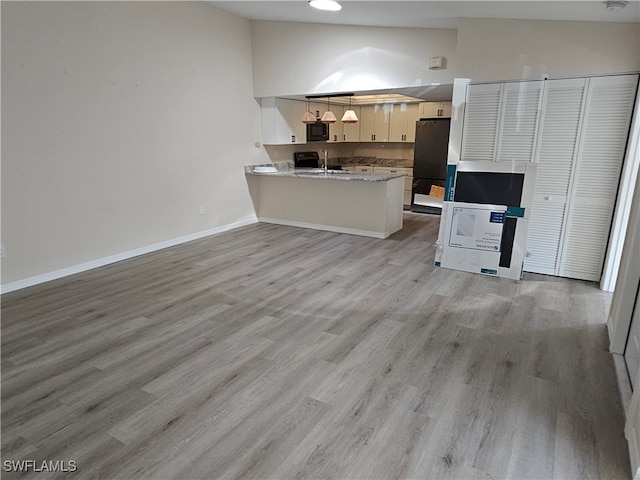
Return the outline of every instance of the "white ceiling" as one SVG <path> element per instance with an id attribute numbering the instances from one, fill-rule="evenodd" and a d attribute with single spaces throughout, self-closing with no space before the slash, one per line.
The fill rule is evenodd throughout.
<path id="1" fill-rule="evenodd" d="M 525 19 L 581 21 L 627 22 L 640 23 L 640 0 L 631 0 L 623 11 L 608 11 L 603 0 L 515 0 L 486 1 L 482 0 L 458 1 L 454 0 L 424 1 L 339 0 L 343 7 L 339 12 L 322 12 L 310 7 L 307 0 L 269 1 L 251 1 L 245 0 L 223 1 L 208 0 L 207 3 L 247 19 L 255 20 L 287 21 L 368 26 L 421 28 L 457 28 L 458 18 L 502 18 Z M 355 92 L 354 103 L 360 103 L 361 95 L 381 95 L 394 93 L 429 101 L 438 101 L 451 98 L 452 85 L 440 85 L 383 91 Z M 342 98 L 335 98 L 333 103 L 342 103 Z"/>
<path id="2" fill-rule="evenodd" d="M 339 0 L 343 7 L 340 12 L 321 12 L 310 7 L 307 0 L 271 1 L 237 1 L 207 1 L 219 8 L 251 20 L 266 20 L 370 26 L 433 28 L 457 28 L 457 18 L 500 18 L 586 21 L 621 22 L 640 22 L 640 0 L 631 0 L 623 11 L 615 12 L 607 10 L 603 1 L 597 0 L 581 1 L 577 0 L 557 1 L 542 0 L 526 1 L 485 1 L 481 0 L 463 1 L 448 0 L 434 1 L 377 1 Z"/>

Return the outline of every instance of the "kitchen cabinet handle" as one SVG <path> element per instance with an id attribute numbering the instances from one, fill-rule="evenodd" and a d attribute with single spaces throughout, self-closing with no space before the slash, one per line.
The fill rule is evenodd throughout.
<path id="1" fill-rule="evenodd" d="M 295 137 L 296 139 L 295 135 L 292 135 L 291 138 L 291 142 L 294 143 L 295 143 Z"/>

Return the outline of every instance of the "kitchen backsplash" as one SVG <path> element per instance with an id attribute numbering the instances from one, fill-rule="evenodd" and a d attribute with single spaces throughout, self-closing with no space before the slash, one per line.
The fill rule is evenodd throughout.
<path id="1" fill-rule="evenodd" d="M 334 164 L 345 165 L 371 165 L 395 167 L 413 167 L 413 159 L 400 159 L 380 157 L 358 156 L 352 157 L 338 157 L 333 160 L 335 160 Z"/>
<path id="2" fill-rule="evenodd" d="M 311 143 L 302 145 L 264 145 L 265 149 L 272 162 L 292 161 L 294 152 L 311 151 L 318 151 L 321 159 L 323 157 L 322 150 L 327 149 L 330 163 L 344 165 L 354 164 L 405 167 L 413 167 L 413 144 L 385 143 L 346 143 L 342 144 L 326 143 Z"/>

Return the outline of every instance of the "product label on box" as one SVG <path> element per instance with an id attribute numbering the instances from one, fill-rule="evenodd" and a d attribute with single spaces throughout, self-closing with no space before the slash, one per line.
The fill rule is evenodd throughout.
<path id="1" fill-rule="evenodd" d="M 499 212 L 476 208 L 467 208 L 455 207 L 453 211 L 452 229 L 451 227 L 449 246 L 454 247 L 466 248 L 479 250 L 500 251 L 501 240 L 504 222 L 504 212 Z"/>

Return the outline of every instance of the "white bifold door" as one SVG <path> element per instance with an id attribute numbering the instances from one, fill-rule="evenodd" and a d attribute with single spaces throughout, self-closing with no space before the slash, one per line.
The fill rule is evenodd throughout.
<path id="1" fill-rule="evenodd" d="M 547 82 L 545 107 L 542 115 L 540 132 L 538 142 L 537 167 L 537 176 L 527 241 L 528 256 L 524 264 L 525 271 L 554 275 L 558 275 L 558 263 L 563 237 L 563 230 L 573 170 L 574 159 L 577 153 L 577 141 L 582 114 L 587 79 L 582 78 L 567 80 L 552 80 Z"/>
<path id="2" fill-rule="evenodd" d="M 524 271 L 596 281 L 600 278 L 616 200 L 620 173 L 625 152 L 638 81 L 638 74 L 615 75 L 564 79 L 474 84 L 467 85 L 460 162 L 487 161 L 516 164 L 527 162 L 536 163 L 536 178 L 533 203 L 530 211 L 527 244 L 528 255 L 524 263 Z"/>
<path id="3" fill-rule="evenodd" d="M 527 243 L 529 255 L 524 264 L 524 271 L 595 281 L 600 280 L 616 199 L 620 174 L 628 137 L 630 122 L 638 81 L 638 75 L 621 75 L 586 78 L 553 80 L 547 81 L 538 131 L 536 155 L 537 173 Z"/>

